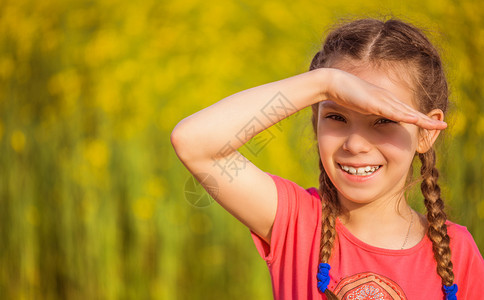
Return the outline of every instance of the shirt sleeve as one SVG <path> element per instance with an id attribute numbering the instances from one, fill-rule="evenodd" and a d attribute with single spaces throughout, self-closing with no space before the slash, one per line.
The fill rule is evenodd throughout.
<path id="1" fill-rule="evenodd" d="M 453 267 L 455 282 L 458 286 L 457 299 L 482 299 L 482 281 L 484 277 L 484 260 L 472 236 L 466 227 L 451 223 L 448 225 L 448 230 L 451 240 L 451 246 Z"/>
<path id="2" fill-rule="evenodd" d="M 316 188 L 311 188 L 306 190 L 293 182 L 275 175 L 269 174 L 275 183 L 277 192 L 277 208 L 274 223 L 272 228 L 270 244 L 268 244 L 255 233 L 251 231 L 251 235 L 258 251 L 261 257 L 269 264 L 283 255 L 286 256 L 297 243 L 299 247 L 303 245 L 301 242 L 314 239 L 314 235 L 318 230 L 318 218 L 320 215 L 321 206 Z M 304 228 L 308 229 L 308 226 L 315 230 L 301 230 Z"/>

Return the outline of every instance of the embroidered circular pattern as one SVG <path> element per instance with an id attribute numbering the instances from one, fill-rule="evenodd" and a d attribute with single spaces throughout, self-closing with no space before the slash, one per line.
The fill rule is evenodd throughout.
<path id="1" fill-rule="evenodd" d="M 407 299 L 402 289 L 393 281 L 383 276 L 373 273 L 367 272 L 365 273 L 361 273 L 345 278 L 339 282 L 334 291 L 335 294 L 342 300 L 405 300 Z"/>

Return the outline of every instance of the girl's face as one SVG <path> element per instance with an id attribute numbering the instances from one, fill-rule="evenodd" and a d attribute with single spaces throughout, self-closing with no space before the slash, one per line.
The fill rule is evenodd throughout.
<path id="1" fill-rule="evenodd" d="M 377 115 L 365 115 L 340 106 L 330 100 L 319 103 L 318 141 L 321 160 L 328 175 L 338 191 L 339 200 L 344 206 L 370 203 L 375 201 L 382 202 L 392 199 L 397 199 L 402 196 L 408 172 L 418 145 L 419 137 L 419 130 L 417 126 L 404 123 L 397 123 Z M 369 68 L 364 69 L 349 72 L 373 84 L 388 90 L 403 102 L 415 108 L 413 101 L 413 93 L 403 81 L 392 81 L 385 72 Z"/>

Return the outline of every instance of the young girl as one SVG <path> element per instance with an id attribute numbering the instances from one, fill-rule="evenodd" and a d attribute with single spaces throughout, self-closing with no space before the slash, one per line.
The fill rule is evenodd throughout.
<path id="1" fill-rule="evenodd" d="M 475 243 L 466 228 L 446 220 L 439 188 L 435 154 L 432 145 L 446 125 L 443 121 L 448 101 L 448 89 L 439 54 L 421 31 L 399 20 L 384 21 L 363 19 L 341 25 L 329 34 L 322 48 L 313 58 L 309 72 L 237 93 L 181 121 L 172 132 L 171 141 L 181 161 L 221 205 L 250 229 L 257 248 L 269 267 L 275 299 L 458 299 L 481 299 L 484 262 Z M 262 172 L 236 150 L 258 133 L 306 106 L 312 106 L 312 121 L 319 148 L 320 187 L 305 190 L 291 181 Z M 417 154 L 421 162 L 421 189 L 427 211 L 426 218 L 413 210 L 405 200 L 405 191 L 411 180 L 412 161 Z"/>

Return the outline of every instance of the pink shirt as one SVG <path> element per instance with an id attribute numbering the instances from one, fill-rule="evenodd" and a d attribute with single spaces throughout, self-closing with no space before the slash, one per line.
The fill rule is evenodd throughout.
<path id="1" fill-rule="evenodd" d="M 390 250 L 371 246 L 357 239 L 338 220 L 336 226 L 338 235 L 332 252 L 329 289 L 335 292 L 342 299 L 423 299 L 427 300 L 444 299 L 441 280 L 437 273 L 430 240 L 426 236 L 413 248 L 401 250 Z M 271 174 L 276 185 L 278 194 L 278 207 L 273 227 L 270 246 L 254 233 L 251 233 L 258 251 L 267 264 L 271 275 L 274 299 L 327 299 L 318 291 L 316 277 L 319 261 L 321 210 L 321 203 L 316 189 L 312 188 L 306 190 L 290 181 Z M 465 227 L 447 221 L 448 231 L 451 241 L 452 260 L 454 267 L 455 281 L 459 288 L 457 295 L 458 300 L 482 299 L 484 276 L 484 261 L 472 237 Z"/>

